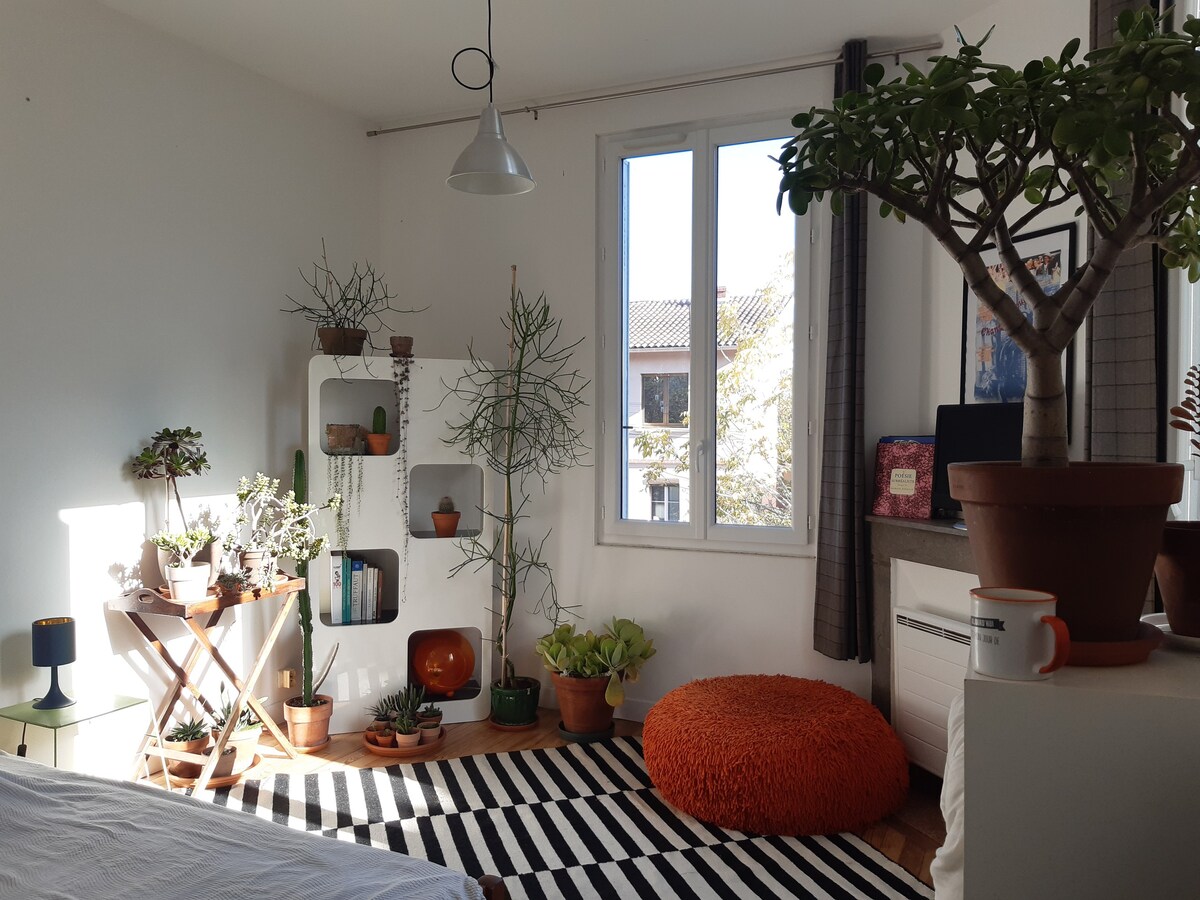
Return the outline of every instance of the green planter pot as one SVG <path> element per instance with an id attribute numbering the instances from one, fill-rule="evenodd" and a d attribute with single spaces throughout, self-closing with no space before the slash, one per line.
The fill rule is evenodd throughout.
<path id="1" fill-rule="evenodd" d="M 519 727 L 531 725 L 537 722 L 537 713 L 540 690 L 540 682 L 536 679 L 518 676 L 515 680 L 515 687 L 507 689 L 501 688 L 499 680 L 493 682 L 491 686 L 491 717 L 494 724 L 509 727 Z"/>

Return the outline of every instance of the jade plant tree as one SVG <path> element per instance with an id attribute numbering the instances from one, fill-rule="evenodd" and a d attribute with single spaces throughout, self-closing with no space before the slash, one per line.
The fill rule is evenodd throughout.
<path id="1" fill-rule="evenodd" d="M 1192 282 L 1200 278 L 1200 21 L 1189 17 L 1178 32 L 1163 30 L 1163 20 L 1148 8 L 1119 15 L 1115 43 L 1077 59 L 1081 41 L 1073 38 L 1056 58 L 1035 59 L 1020 69 L 983 61 L 980 45 L 964 42 L 956 55 L 934 58 L 928 72 L 906 63 L 906 76 L 884 82 L 884 69 L 875 63 L 864 70 L 865 91 L 846 93 L 828 109 L 813 109 L 793 117 L 799 133 L 785 145 L 777 161 L 782 171 L 779 199 L 801 216 L 827 193 L 834 213 L 840 213 L 846 195 L 865 192 L 880 199 L 880 215 L 922 223 L 960 267 L 970 288 L 1027 356 L 1027 385 L 1022 455 L 1025 465 L 1067 465 L 1067 409 L 1061 357 L 1125 250 L 1146 244 L 1159 245 L 1166 266 L 1186 269 Z M 1094 249 L 1054 294 L 1047 294 L 1025 267 L 1013 243 L 1048 210 L 1075 202 L 1095 232 Z M 980 250 L 992 241 L 1033 316 L 1031 321 L 990 276 Z"/>
<path id="2" fill-rule="evenodd" d="M 153 436 L 151 444 L 143 449 L 131 461 L 131 471 L 137 479 L 164 480 L 166 531 L 170 531 L 170 505 L 173 498 L 178 509 L 183 530 L 187 530 L 187 522 L 177 484 L 177 479 L 201 474 L 211 468 L 200 441 L 202 433 L 187 427 L 177 429 L 164 428 Z"/>
<path id="3" fill-rule="evenodd" d="M 535 485 L 544 488 L 547 477 L 582 462 L 588 448 L 575 415 L 585 403 L 582 394 L 590 382 L 570 365 L 573 352 L 583 339 L 567 344 L 561 337 L 561 321 L 552 316 L 545 293 L 529 303 L 518 289 L 513 265 L 509 307 L 502 321 L 509 333 L 508 364 L 493 365 L 477 357 L 470 347 L 467 371 L 447 388 L 446 399 L 456 398 L 466 409 L 459 420 L 446 423 L 451 431 L 446 443 L 473 457 L 482 458 L 501 479 L 502 505 L 496 510 L 485 503 L 482 513 L 491 527 L 461 541 L 465 558 L 452 571 L 492 565 L 496 574 L 499 598 L 498 625 L 495 642 L 500 661 L 500 688 L 511 689 L 516 679 L 508 637 L 518 596 L 531 574 L 538 573 L 546 585 L 535 608 L 555 623 L 561 614 L 551 566 L 542 553 L 549 533 L 536 540 L 519 536 L 520 523 L 529 518 L 530 493 Z"/>

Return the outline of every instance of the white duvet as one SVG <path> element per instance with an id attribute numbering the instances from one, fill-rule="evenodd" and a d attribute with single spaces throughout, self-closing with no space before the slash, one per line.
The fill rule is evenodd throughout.
<path id="1" fill-rule="evenodd" d="M 182 897 L 215 900 L 306 900 L 482 900 L 482 891 L 473 879 L 440 866 L 399 854 L 301 832 L 151 787 L 105 780 L 56 769 L 0 753 L 0 898 L 11 900 L 126 900 L 131 897 L 154 898 Z"/>

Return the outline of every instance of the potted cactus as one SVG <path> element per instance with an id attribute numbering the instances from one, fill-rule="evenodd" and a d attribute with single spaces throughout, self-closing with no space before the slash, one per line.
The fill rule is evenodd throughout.
<path id="1" fill-rule="evenodd" d="M 449 496 L 442 496 L 439 501 L 437 510 L 431 513 L 436 536 L 440 538 L 450 538 L 455 537 L 462 512 L 456 510 L 453 498 Z"/>
<path id="2" fill-rule="evenodd" d="M 311 752 L 329 743 L 329 725 L 333 710 L 334 697 L 318 693 L 323 678 L 314 678 L 312 635 L 313 630 L 311 597 L 306 584 L 299 594 L 297 605 L 302 644 L 301 677 L 302 694 L 285 701 L 284 712 L 291 743 L 302 752 Z M 281 533 L 287 537 L 278 546 L 278 553 L 296 562 L 298 576 L 307 579 L 309 563 L 324 551 L 328 543 L 327 535 L 317 536 L 313 519 L 319 508 L 340 508 L 341 498 L 336 493 L 320 507 L 307 503 L 307 474 L 303 450 L 297 450 L 294 457 L 293 487 L 283 502 L 282 519 L 292 523 Z"/>
<path id="3" fill-rule="evenodd" d="M 560 734 L 568 740 L 586 742 L 606 737 L 611 732 L 614 708 L 624 701 L 624 681 L 635 682 L 644 663 L 656 653 L 652 639 L 646 638 L 642 627 L 632 620 L 615 618 L 600 636 L 590 630 L 583 634 L 577 634 L 574 624 L 562 624 L 536 641 L 535 650 L 542 659 L 555 685 L 562 715 Z"/>
<path id="4" fill-rule="evenodd" d="M 395 743 L 398 748 L 414 748 L 421 742 L 421 733 L 412 715 L 406 710 L 401 710 L 397 715 L 395 722 Z"/>
<path id="5" fill-rule="evenodd" d="M 391 439 L 391 435 L 387 431 L 386 412 L 382 406 L 376 406 L 373 413 L 372 430 L 366 437 L 368 455 L 387 455 Z"/>

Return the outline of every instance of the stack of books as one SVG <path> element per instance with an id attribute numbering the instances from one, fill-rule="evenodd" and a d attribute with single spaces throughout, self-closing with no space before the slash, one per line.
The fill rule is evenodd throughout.
<path id="1" fill-rule="evenodd" d="M 331 620 L 333 625 L 346 625 L 382 622 L 383 573 L 379 568 L 369 565 L 362 559 L 342 551 L 333 551 L 331 555 Z"/>

